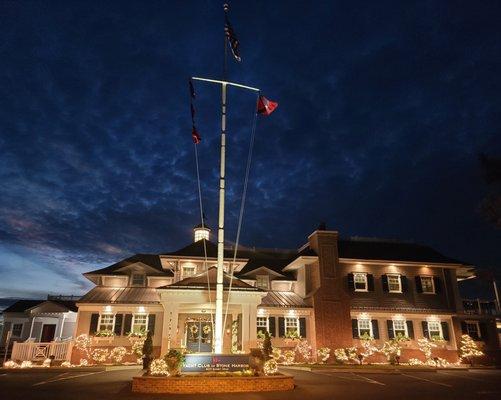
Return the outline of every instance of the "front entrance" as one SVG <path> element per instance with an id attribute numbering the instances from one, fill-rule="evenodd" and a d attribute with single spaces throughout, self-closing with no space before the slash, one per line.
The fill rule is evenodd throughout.
<path id="1" fill-rule="evenodd" d="M 40 341 L 43 342 L 51 342 L 54 338 L 55 333 L 56 329 L 56 325 L 54 324 L 44 324 L 42 328 L 41 338 Z"/>
<path id="2" fill-rule="evenodd" d="M 194 352 L 212 352 L 213 348 L 213 334 L 212 323 L 210 320 L 202 319 L 198 319 L 188 318 L 185 324 L 186 346 L 187 350 Z"/>

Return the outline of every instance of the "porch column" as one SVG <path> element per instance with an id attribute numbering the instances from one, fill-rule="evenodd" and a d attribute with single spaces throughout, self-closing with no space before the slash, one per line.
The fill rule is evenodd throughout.
<path id="1" fill-rule="evenodd" d="M 164 310 L 162 333 L 161 350 L 161 355 L 166 354 L 170 348 L 175 347 L 179 347 L 178 333 L 177 331 L 178 327 L 178 323 L 179 305 L 172 302 L 168 302 L 164 301 L 162 303 Z"/>
<path id="2" fill-rule="evenodd" d="M 59 320 L 60 327 L 59 331 L 59 335 L 58 336 L 60 340 L 62 339 L 63 329 L 66 317 L 66 314 L 63 313 L 62 317 Z"/>
<path id="3" fill-rule="evenodd" d="M 29 337 L 30 339 L 32 336 L 32 335 L 34 327 L 34 321 L 35 323 L 36 316 L 33 316 L 32 318 L 30 330 Z"/>
<path id="4" fill-rule="evenodd" d="M 242 304 L 242 349 L 245 351 L 249 351 L 250 349 L 249 343 L 250 339 L 250 305 L 246 303 Z"/>
<path id="5" fill-rule="evenodd" d="M 257 304 L 253 303 L 249 304 L 249 325 L 250 333 L 249 337 L 252 346 L 256 346 L 257 336 Z"/>

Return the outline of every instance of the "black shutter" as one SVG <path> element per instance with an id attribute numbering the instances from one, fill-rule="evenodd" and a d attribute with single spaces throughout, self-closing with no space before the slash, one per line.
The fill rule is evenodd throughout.
<path id="1" fill-rule="evenodd" d="M 122 328 L 123 318 L 123 314 L 117 314 L 115 315 L 115 319 L 114 332 L 115 336 L 121 336 L 122 334 Z"/>
<path id="2" fill-rule="evenodd" d="M 385 292 L 389 292 L 388 282 L 388 278 L 387 275 L 383 275 L 381 276 L 383 291 Z"/>
<path id="3" fill-rule="evenodd" d="M 422 321 L 423 338 L 424 337 L 430 339 L 429 331 L 428 329 L 428 325 L 427 321 Z"/>
<path id="4" fill-rule="evenodd" d="M 415 279 L 416 291 L 419 293 L 423 293 L 422 285 L 421 281 L 421 277 L 420 276 L 416 276 Z"/>
<path id="5" fill-rule="evenodd" d="M 449 341 L 450 340 L 449 331 L 449 327 L 447 322 L 441 322 L 443 338 L 445 341 Z"/>
<path id="6" fill-rule="evenodd" d="M 488 338 L 489 336 L 488 331 L 488 327 L 487 323 L 483 322 L 481 322 L 480 324 L 479 322 L 480 334 L 480 338 L 485 342 Z"/>
<path id="7" fill-rule="evenodd" d="M 99 314 L 96 313 L 91 315 L 90 325 L 89 332 L 90 335 L 94 335 L 97 331 L 98 328 Z"/>
<path id="8" fill-rule="evenodd" d="M 274 317 L 268 317 L 269 321 L 269 328 L 270 332 L 269 332 L 271 337 L 276 337 L 276 318 Z"/>
<path id="9" fill-rule="evenodd" d="M 408 289 L 408 284 L 407 277 L 401 275 L 400 277 L 401 281 L 402 293 L 406 293 Z"/>
<path id="10" fill-rule="evenodd" d="M 156 315 L 154 314 L 149 314 L 148 317 L 148 325 L 147 329 L 151 334 L 153 336 L 155 332 L 155 325 Z"/>
<path id="11" fill-rule="evenodd" d="M 440 277 L 436 276 L 434 276 L 433 279 L 434 283 L 435 293 L 441 293 L 442 288 L 441 287 L 441 282 Z"/>
<path id="12" fill-rule="evenodd" d="M 394 336 L 393 321 L 391 320 L 387 320 L 387 324 L 388 334 L 389 339 L 394 339 L 395 335 Z"/>
<path id="13" fill-rule="evenodd" d="M 372 274 L 367 274 L 368 290 L 369 291 L 374 291 L 374 278 Z"/>
<path id="14" fill-rule="evenodd" d="M 300 334 L 302 338 L 307 338 L 307 333 L 306 318 L 299 318 L 299 326 Z"/>
<path id="15" fill-rule="evenodd" d="M 128 335 L 131 331 L 132 325 L 132 314 L 125 314 L 124 325 L 124 329 L 123 331 L 124 335 Z"/>
<path id="16" fill-rule="evenodd" d="M 375 339 L 379 339 L 379 335 L 378 322 L 377 320 L 371 320 L 372 328 L 373 338 Z"/>
<path id="17" fill-rule="evenodd" d="M 279 331 L 279 337 L 285 337 L 285 318 L 283 317 L 278 317 Z"/>
<path id="18" fill-rule="evenodd" d="M 413 322 L 411 321 L 406 321 L 408 337 L 411 339 L 414 339 L 414 335 Z"/>
<path id="19" fill-rule="evenodd" d="M 358 339 L 359 338 L 358 327 L 358 320 L 356 319 L 352 319 L 352 335 L 354 339 Z"/>
<path id="20" fill-rule="evenodd" d="M 467 325 L 465 321 L 461 321 L 461 328 L 462 334 L 468 334 Z"/>
<path id="21" fill-rule="evenodd" d="M 356 290 L 355 289 L 354 281 L 354 277 L 353 273 L 349 273 L 347 276 L 348 289 L 352 291 Z"/>

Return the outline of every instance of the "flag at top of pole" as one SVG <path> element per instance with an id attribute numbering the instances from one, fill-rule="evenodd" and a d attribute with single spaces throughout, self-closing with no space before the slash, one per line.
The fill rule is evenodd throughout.
<path id="1" fill-rule="evenodd" d="M 269 100 L 263 96 L 259 94 L 257 105 L 257 112 L 258 114 L 267 116 L 271 114 L 278 106 L 278 103 Z"/>
<path id="2" fill-rule="evenodd" d="M 239 40 L 238 40 L 231 24 L 228 18 L 228 12 L 229 8 L 228 4 L 224 4 L 223 8 L 225 12 L 225 34 L 229 44 L 231 50 L 234 57 L 236 61 L 241 62 L 241 59 L 239 49 Z"/>

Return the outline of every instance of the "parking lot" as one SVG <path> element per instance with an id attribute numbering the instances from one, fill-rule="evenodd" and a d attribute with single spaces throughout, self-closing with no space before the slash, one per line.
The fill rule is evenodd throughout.
<path id="1" fill-rule="evenodd" d="M 361 372 L 339 372 L 326 369 L 309 372 L 284 369 L 283 372 L 293 374 L 296 379 L 296 390 L 289 392 L 254 393 L 245 394 L 245 399 L 281 399 L 286 398 L 291 400 L 328 399 L 406 399 L 497 399 L 501 398 L 501 370 L 491 370 L 420 372 L 406 372 L 397 374 Z M 130 393 L 131 377 L 141 372 L 138 370 L 123 370 L 100 372 L 36 372 L 32 371 L 19 373 L 0 374 L 0 397 L 7 399 L 41 399 L 54 400 L 61 399 L 68 400 L 91 399 L 135 399 L 139 398 L 158 399 L 189 399 L 194 395 L 139 395 Z M 243 394 L 218 394 L 216 395 L 196 395 L 201 399 L 241 399 Z"/>

